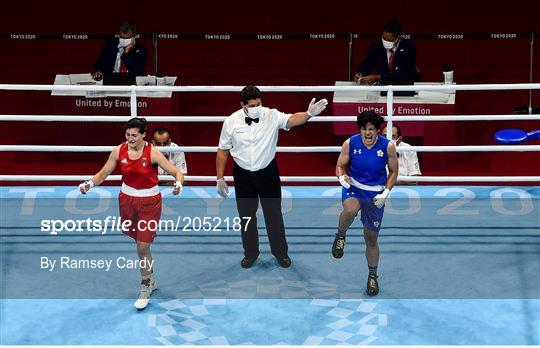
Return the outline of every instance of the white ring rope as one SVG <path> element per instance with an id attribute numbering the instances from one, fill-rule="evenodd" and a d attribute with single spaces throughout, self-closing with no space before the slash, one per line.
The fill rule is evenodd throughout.
<path id="1" fill-rule="evenodd" d="M 392 116 L 392 120 L 396 122 L 403 121 L 501 121 L 512 120 L 510 121 L 523 120 L 540 121 L 540 115 L 512 114 L 506 115 L 444 115 L 430 116 L 420 115 L 398 116 Z M 133 116 L 103 116 L 94 115 L 90 116 L 68 115 L 0 115 L 0 121 L 31 121 L 54 122 L 127 122 Z M 147 121 L 154 122 L 223 122 L 228 116 L 147 116 Z M 357 122 L 357 116 L 318 116 L 310 119 L 309 122 Z"/>
<path id="2" fill-rule="evenodd" d="M 475 121 L 498 120 L 539 120 L 540 116 L 526 115 L 485 115 L 397 116 L 391 116 L 394 91 L 439 91 L 447 93 L 458 90 L 481 91 L 520 90 L 540 90 L 540 83 L 526 83 L 521 84 L 435 85 L 382 86 L 259 86 L 260 90 L 266 92 L 315 92 L 388 91 L 387 104 L 390 117 L 386 118 L 390 124 L 394 121 Z M 131 116 L 67 116 L 45 115 L 0 115 L 0 121 L 71 121 L 94 122 L 124 122 L 136 114 L 136 92 L 240 92 L 245 86 L 108 86 L 86 85 L 46 85 L 0 84 L 0 90 L 37 91 L 119 91 L 130 92 L 132 103 Z M 400 176 L 398 180 L 418 182 L 540 182 L 540 176 L 498 176 L 494 177 L 464 176 Z M 506 146 L 494 145 L 492 146 L 414 146 L 403 148 L 398 148 L 398 152 L 410 151 L 423 152 L 474 152 L 497 151 L 540 151 L 540 145 L 522 145 Z M 0 145 L 0 152 L 12 151 L 65 152 L 110 152 L 115 146 L 51 146 L 29 145 Z M 80 181 L 89 179 L 93 176 L 75 175 L 0 175 L 0 181 Z M 223 122 L 224 116 L 150 116 L 148 120 L 172 122 Z M 312 146 L 310 147 L 277 147 L 277 152 L 341 152 L 341 146 Z M 337 182 L 336 178 L 332 176 L 285 176 L 280 179 L 285 182 Z M 157 148 L 165 152 L 216 152 L 217 147 L 199 146 L 192 147 L 164 148 Z M 311 120 L 318 122 L 356 122 L 356 116 L 321 116 Z M 214 176 L 186 176 L 186 181 L 216 181 Z M 107 180 L 121 180 L 121 175 L 108 176 Z M 170 180 L 171 176 L 159 176 L 163 180 Z M 231 176 L 225 179 L 231 181 Z"/>
<path id="3" fill-rule="evenodd" d="M 540 151 L 540 145 L 465 145 L 463 146 L 417 146 L 397 147 L 398 152 L 405 152 L 409 151 L 420 152 L 518 152 L 529 152 Z M 117 146 L 85 146 L 63 145 L 0 145 L 0 152 L 110 152 Z M 319 153 L 337 153 L 341 152 L 341 146 L 278 146 L 275 152 L 300 153 L 314 152 Z M 189 153 L 213 153 L 217 152 L 217 146 L 183 146 L 181 147 L 156 147 L 160 151 L 170 153 L 184 152 Z"/>
<path id="4" fill-rule="evenodd" d="M 464 84 L 460 85 L 454 84 L 414 85 L 384 86 L 257 86 L 262 92 L 332 92 L 341 91 L 345 92 L 358 91 L 440 91 L 444 92 L 462 90 L 473 90 L 477 91 L 496 90 L 523 90 L 540 89 L 540 83 L 523 83 L 519 84 Z M 0 90 L 53 91 L 96 91 L 153 92 L 239 92 L 246 86 L 114 86 L 92 85 L 49 85 L 27 84 L 0 84 Z"/>
<path id="5" fill-rule="evenodd" d="M 398 180 L 410 182 L 540 182 L 540 176 L 398 176 Z M 94 175 L 0 175 L 0 181 L 82 181 L 91 179 Z M 280 176 L 282 182 L 329 182 L 338 184 L 338 179 L 333 176 Z M 188 176 L 184 177 L 186 181 L 195 182 L 216 182 L 216 176 Z M 104 180 L 109 181 L 121 181 L 121 175 L 110 175 Z M 173 180 L 173 176 L 162 175 L 158 176 L 160 180 Z M 234 177 L 226 175 L 225 180 L 232 182 Z"/>

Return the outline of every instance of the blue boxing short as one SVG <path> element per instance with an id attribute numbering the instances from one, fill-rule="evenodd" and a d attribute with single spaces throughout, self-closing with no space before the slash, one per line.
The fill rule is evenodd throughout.
<path id="1" fill-rule="evenodd" d="M 384 206 L 381 208 L 377 208 L 372 199 L 378 194 L 382 192 L 377 192 L 360 189 L 351 185 L 350 189 L 342 188 L 342 202 L 349 198 L 353 198 L 358 200 L 360 204 L 361 219 L 363 226 L 372 231 L 378 233 L 380 229 L 384 212 Z"/>

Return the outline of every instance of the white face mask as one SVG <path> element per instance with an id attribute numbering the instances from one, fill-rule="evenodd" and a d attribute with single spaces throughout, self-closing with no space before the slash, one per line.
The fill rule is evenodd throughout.
<path id="1" fill-rule="evenodd" d="M 125 47 L 129 46 L 133 41 L 134 43 L 134 38 L 125 39 L 123 38 L 119 38 L 119 47 Z"/>
<path id="2" fill-rule="evenodd" d="M 395 44 L 394 42 L 385 40 L 386 39 L 382 38 L 382 43 L 385 49 L 389 50 L 393 48 Z"/>
<path id="3" fill-rule="evenodd" d="M 254 119 L 258 119 L 260 116 L 262 112 L 262 106 L 259 105 L 259 106 L 248 108 L 247 109 L 247 114 L 250 118 Z"/>

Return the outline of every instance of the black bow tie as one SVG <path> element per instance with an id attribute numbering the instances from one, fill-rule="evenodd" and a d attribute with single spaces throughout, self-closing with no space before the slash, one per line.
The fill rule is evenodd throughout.
<path id="1" fill-rule="evenodd" d="M 245 120 L 246 124 L 251 125 L 252 123 L 253 122 L 258 123 L 259 121 L 258 117 L 257 119 L 253 119 L 248 117 L 245 117 Z"/>

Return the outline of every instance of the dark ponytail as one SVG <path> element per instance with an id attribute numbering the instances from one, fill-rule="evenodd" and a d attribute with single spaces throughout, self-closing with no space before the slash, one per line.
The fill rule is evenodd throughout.
<path id="1" fill-rule="evenodd" d="M 131 128 L 137 128 L 139 131 L 139 133 L 143 134 L 146 132 L 147 128 L 147 122 L 145 118 L 140 118 L 136 117 L 131 119 L 124 125 L 124 131 Z"/>

